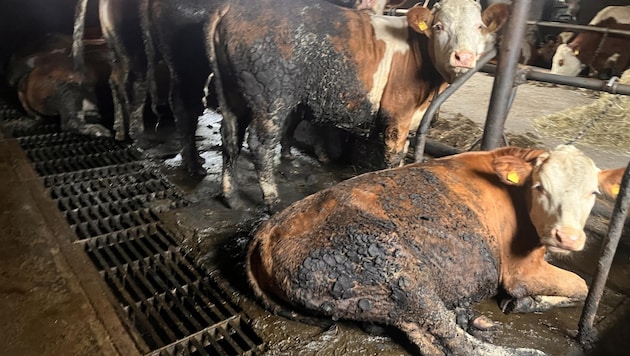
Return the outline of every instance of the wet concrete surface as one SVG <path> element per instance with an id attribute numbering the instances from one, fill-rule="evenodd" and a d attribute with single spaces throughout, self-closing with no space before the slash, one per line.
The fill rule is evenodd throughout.
<path id="1" fill-rule="evenodd" d="M 98 275 L 79 247 L 70 243 L 71 232 L 60 214 L 45 192 L 42 184 L 31 168 L 28 160 L 15 140 L 6 138 L 0 132 L 0 195 L 2 203 L 0 210 L 0 354 L 7 355 L 110 355 L 135 351 L 135 347 L 126 340 L 126 332 L 120 324 L 109 301 L 99 297 L 105 292 L 91 282 Z M 97 298 L 90 299 L 86 293 L 89 289 Z"/>
<path id="2" fill-rule="evenodd" d="M 221 162 L 219 127 L 220 115 L 209 114 L 200 121 L 198 133 L 200 150 L 206 161 L 207 177 L 189 177 L 183 170 L 172 139 L 161 143 L 156 137 L 144 151 L 163 167 L 163 171 L 184 193 L 191 202 L 189 206 L 161 214 L 161 218 L 170 227 L 179 229 L 184 237 L 182 243 L 202 253 L 201 262 L 251 318 L 253 327 L 266 343 L 266 355 L 404 355 L 416 352 L 405 337 L 395 330 L 386 330 L 382 336 L 369 333 L 356 323 L 327 321 L 325 326 L 309 325 L 272 315 L 254 301 L 243 274 L 243 252 L 251 231 L 266 215 L 260 208 L 262 201 L 253 166 L 246 148 L 239 162 L 239 177 L 245 198 L 253 208 L 245 211 L 227 209 L 219 199 Z M 33 193 L 19 189 L 20 179 L 15 176 L 17 159 L 25 165 L 25 158 L 14 158 L 3 149 L 0 153 L 0 167 L 7 182 L 0 187 L 3 204 L 2 226 L 12 230 L 15 223 L 30 227 L 28 232 L 2 234 L 4 250 L 0 250 L 0 277 L 4 281 L 0 293 L 4 300 L 0 310 L 0 320 L 8 321 L 0 332 L 0 348 L 14 354 L 134 354 L 116 343 L 122 338 L 106 319 L 112 317 L 112 311 L 102 311 L 103 307 L 86 296 L 81 279 L 71 267 L 65 274 L 58 260 L 76 260 L 76 256 L 55 257 L 55 244 L 59 244 L 49 229 L 37 229 L 37 216 L 29 215 Z M 551 355 L 627 355 L 630 344 L 630 230 L 627 222 L 596 323 L 601 340 L 593 350 L 584 350 L 574 340 L 582 307 L 558 309 L 539 314 L 502 314 L 495 299 L 485 300 L 473 309 L 499 323 L 496 330 L 480 333 L 479 337 L 500 345 L 537 348 Z M 280 162 L 277 174 L 282 206 L 362 172 L 362 168 L 350 165 L 323 165 L 310 156 L 294 150 L 295 159 Z M 538 106 L 530 104 L 542 97 L 553 98 L 545 109 L 552 112 L 577 103 L 581 93 L 563 88 L 527 87 L 526 95 L 517 96 L 515 116 L 508 119 L 507 130 L 523 136 L 529 133 L 538 140 L 537 144 L 552 146 L 560 142 L 541 133 L 531 133 L 529 119 L 538 114 Z M 590 242 L 585 250 L 557 263 L 581 275 L 590 281 L 607 228 L 612 202 L 600 200 L 586 226 Z M 462 113 L 476 122 L 484 120 L 489 80 L 481 74 L 474 76 L 465 98 L 450 98 L 441 109 L 441 117 L 453 118 Z M 626 166 L 629 157 L 612 152 L 602 152 L 595 148 L 581 147 L 603 168 Z M 25 268 L 31 260 L 41 261 L 38 269 Z M 42 296 L 32 295 L 34 287 L 43 288 Z"/>

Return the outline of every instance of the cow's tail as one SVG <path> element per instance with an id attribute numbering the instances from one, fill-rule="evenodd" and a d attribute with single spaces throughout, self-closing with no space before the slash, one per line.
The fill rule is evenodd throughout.
<path id="1" fill-rule="evenodd" d="M 209 22 L 206 24 L 205 33 L 207 34 L 206 41 L 206 49 L 211 69 L 211 73 L 206 82 L 206 87 L 205 89 L 206 93 L 210 91 L 207 87 L 214 82 L 219 107 L 227 108 L 221 78 L 215 45 L 216 29 L 223 16 L 229 11 L 230 6 L 228 5 L 218 7 L 213 12 Z"/>
<path id="2" fill-rule="evenodd" d="M 140 19 L 144 46 L 144 50 L 147 62 L 146 75 L 146 79 L 148 87 L 148 95 L 150 99 L 152 112 L 158 117 L 160 117 L 158 110 L 159 98 L 157 81 L 156 70 L 158 61 L 154 33 L 154 28 L 152 28 L 153 16 L 151 9 L 151 0 L 143 0 L 140 2 L 139 13 L 141 14 Z"/>
<path id="3" fill-rule="evenodd" d="M 85 71 L 85 54 L 84 56 L 85 49 L 84 38 L 86 14 L 88 0 L 78 0 L 76 5 L 75 12 L 73 34 L 72 54 L 74 69 L 77 74 L 83 75 Z"/>
<path id="4" fill-rule="evenodd" d="M 250 286 L 255 296 L 263 305 L 266 309 L 276 315 L 284 317 L 288 319 L 302 322 L 324 328 L 330 327 L 332 323 L 331 320 L 303 315 L 288 308 L 276 301 L 279 293 L 273 293 L 274 287 L 272 283 L 272 278 L 265 269 L 262 258 L 262 251 L 261 240 L 254 237 L 249 244 L 246 257 L 246 276 Z"/>

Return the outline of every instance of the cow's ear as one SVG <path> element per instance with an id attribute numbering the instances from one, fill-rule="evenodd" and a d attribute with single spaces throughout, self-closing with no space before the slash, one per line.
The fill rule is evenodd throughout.
<path id="1" fill-rule="evenodd" d="M 619 193 L 620 188 L 623 175 L 625 171 L 625 168 L 621 168 L 617 169 L 613 169 L 601 170 L 598 174 L 598 179 L 600 190 L 603 194 L 612 198 L 616 198 Z"/>
<path id="2" fill-rule="evenodd" d="M 532 170 L 532 164 L 521 158 L 510 155 L 496 157 L 492 162 L 493 169 L 503 184 L 521 186 L 528 180 Z"/>
<path id="3" fill-rule="evenodd" d="M 429 38 L 431 31 L 430 30 L 433 16 L 430 10 L 426 8 L 421 6 L 417 6 L 409 9 L 406 15 L 409 26 L 414 30 L 419 33 L 424 34 Z"/>
<path id="4" fill-rule="evenodd" d="M 504 24 L 507 20 L 509 16 L 509 5 L 505 3 L 495 3 L 486 8 L 482 13 L 482 21 L 484 25 L 483 33 L 486 34 L 494 33 L 500 29 Z"/>

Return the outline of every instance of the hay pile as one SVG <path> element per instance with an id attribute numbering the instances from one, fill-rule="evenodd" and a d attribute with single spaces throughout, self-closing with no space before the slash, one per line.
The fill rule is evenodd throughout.
<path id="1" fill-rule="evenodd" d="M 534 128 L 540 132 L 567 141 L 576 140 L 575 142 L 584 145 L 588 145 L 605 150 L 630 154 L 630 96 L 602 93 L 599 99 L 588 105 L 567 109 L 554 114 L 539 117 L 534 119 Z M 626 70 L 620 80 L 621 84 L 630 84 L 630 70 Z"/>
<path id="2" fill-rule="evenodd" d="M 483 127 L 458 112 L 455 116 L 440 113 L 437 118 L 432 123 L 427 135 L 428 138 L 462 150 L 470 150 L 473 145 L 477 144 L 474 148 L 479 150 L 478 141 L 482 138 L 483 132 Z M 529 132 L 523 135 L 518 135 L 507 133 L 507 137 L 510 145 L 528 148 L 541 148 L 543 147 L 539 140 Z"/>

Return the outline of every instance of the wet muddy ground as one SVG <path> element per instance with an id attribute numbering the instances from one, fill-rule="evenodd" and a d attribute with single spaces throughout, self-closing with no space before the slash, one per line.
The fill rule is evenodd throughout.
<path id="1" fill-rule="evenodd" d="M 209 176 L 202 179 L 194 179 L 181 174 L 178 157 L 165 159 L 164 172 L 182 188 L 194 203 L 189 207 L 168 213 L 166 218 L 186 231 L 186 244 L 205 253 L 205 265 L 220 279 L 254 320 L 254 327 L 267 343 L 267 355 L 311 354 L 316 355 L 401 355 L 415 352 L 402 334 L 390 329 L 385 335 L 372 335 L 355 323 L 339 322 L 329 327 L 312 326 L 271 315 L 252 300 L 242 272 L 242 254 L 248 239 L 248 232 L 266 215 L 255 208 L 248 211 L 234 211 L 227 209 L 217 200 L 221 166 L 219 128 L 220 115 L 212 113 L 204 116 L 198 133 Z M 552 355 L 626 355 L 630 343 L 630 319 L 630 232 L 627 224 L 596 323 L 601 330 L 601 341 L 594 350 L 584 351 L 574 340 L 582 307 L 553 310 L 547 313 L 526 315 L 502 314 L 495 299 L 485 301 L 474 307 L 476 311 L 491 318 L 501 325 L 494 331 L 482 332 L 479 336 L 501 345 L 538 348 Z M 532 119 L 570 107 L 588 104 L 598 97 L 593 92 L 576 89 L 527 84 L 521 86 L 506 125 L 507 137 L 513 145 L 536 147 L 551 147 L 563 142 L 553 136 L 533 130 Z M 429 133 L 432 138 L 466 150 L 480 137 L 493 78 L 484 74 L 478 74 L 442 106 L 440 116 Z M 322 165 L 310 156 L 294 149 L 295 158 L 291 161 L 281 161 L 277 174 L 281 197 L 284 205 L 363 171 L 361 167 L 350 165 Z M 612 201 L 600 201 L 586 226 L 591 240 L 586 250 L 558 263 L 580 274 L 590 282 L 603 238 L 606 234 Z M 261 196 L 246 148 L 240 162 L 240 177 L 246 197 L 254 207 L 261 205 Z M 606 151 L 594 146 L 585 146 L 577 144 L 593 158 L 601 168 L 619 167 L 627 165 L 629 157 L 621 152 Z"/>
<path id="2" fill-rule="evenodd" d="M 272 315 L 265 310 L 253 299 L 243 275 L 243 254 L 251 229 L 266 216 L 257 206 L 261 206 L 261 195 L 247 148 L 239 162 L 239 177 L 246 200 L 250 201 L 252 209 L 245 211 L 227 209 L 218 199 L 221 164 L 219 126 L 220 115 L 209 113 L 199 122 L 198 139 L 208 176 L 201 178 L 191 177 L 184 173 L 172 138 L 148 135 L 144 150 L 191 202 L 188 206 L 164 213 L 160 216 L 169 226 L 182 230 L 183 244 L 202 253 L 200 261 L 251 318 L 255 330 L 266 342 L 265 355 L 405 355 L 415 352 L 405 337 L 393 329 L 376 335 L 356 323 L 338 322 L 325 327 L 309 325 Z M 37 238 L 41 232 L 36 224 L 28 225 L 29 215 L 24 215 L 22 235 L 3 234 L 3 247 L 0 251 L 0 295 L 3 305 L 0 310 L 3 326 L 0 330 L 0 346 L 14 354 L 130 354 L 123 349 L 111 347 L 110 342 L 121 329 L 103 327 L 99 322 L 113 313 L 86 299 L 80 289 L 86 287 L 67 268 L 74 258 L 55 243 L 55 239 Z M 630 228 L 627 222 L 596 322 L 601 340 L 593 350 L 583 350 L 574 340 L 582 307 L 559 309 L 540 314 L 502 314 L 495 299 L 486 300 L 473 308 L 500 324 L 494 331 L 480 333 L 480 337 L 501 345 L 538 348 L 551 355 L 626 355 L 630 345 Z M 532 122 L 534 118 L 570 107 L 591 103 L 595 98 L 591 91 L 527 84 L 520 87 L 505 128 L 513 145 L 551 147 L 563 141 L 547 133 L 535 131 Z M 442 106 L 440 118 L 429 132 L 433 139 L 465 149 L 480 137 L 491 91 L 492 77 L 477 73 L 470 81 Z M 309 155 L 294 149 L 295 159 L 279 163 L 277 177 L 283 206 L 365 170 L 357 165 L 323 165 Z M 600 246 L 607 230 L 612 201 L 599 201 L 586 226 L 590 241 L 585 250 L 557 263 L 581 275 L 589 282 L 599 255 Z M 19 159 L 5 150 L 0 168 L 11 184 L 4 185 L 0 192 L 3 199 L 18 201 L 3 208 L 6 226 L 15 214 L 7 214 L 8 210 L 22 214 L 34 208 L 41 209 L 40 198 L 31 198 L 40 192 L 20 192 L 18 183 L 35 178 L 10 176 Z M 624 167 L 630 158 L 623 153 L 577 143 L 601 168 Z"/>

